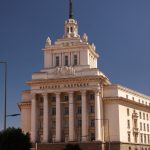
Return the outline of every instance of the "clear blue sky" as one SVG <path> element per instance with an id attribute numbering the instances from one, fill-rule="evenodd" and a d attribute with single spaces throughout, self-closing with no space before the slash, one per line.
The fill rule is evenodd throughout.
<path id="1" fill-rule="evenodd" d="M 78 22 L 80 34 L 87 33 L 90 42 L 96 43 L 97 51 L 100 55 L 100 58 L 98 62 L 100 70 L 104 72 L 113 83 L 117 83 L 133 89 L 148 95 L 150 95 L 150 8 L 150 0 L 77 0 L 73 0 L 74 6 L 73 5 L 74 17 Z M 8 114 L 14 113 L 18 113 L 19 111 L 17 104 L 20 100 L 21 96 L 21 91 L 30 88 L 25 85 L 25 81 L 30 80 L 32 72 L 40 70 L 43 66 L 43 54 L 41 49 L 43 48 L 47 36 L 50 36 L 53 42 L 58 38 L 62 36 L 64 31 L 64 22 L 68 17 L 68 0 L 0 0 L 0 60 L 8 61 L 8 97 L 7 102 Z M 4 104 L 3 85 L 4 87 L 3 65 L 0 65 L 0 129 L 3 129 L 3 108 Z M 20 117 L 7 118 L 7 126 L 19 126 Z"/>

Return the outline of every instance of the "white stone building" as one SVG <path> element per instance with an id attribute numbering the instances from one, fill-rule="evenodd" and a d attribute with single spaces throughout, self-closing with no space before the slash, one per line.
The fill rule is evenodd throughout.
<path id="1" fill-rule="evenodd" d="M 23 91 L 21 101 L 19 105 L 21 112 L 21 126 L 23 131 L 31 133 L 31 139 L 33 143 L 37 142 L 46 143 L 58 143 L 69 142 L 92 143 L 99 142 L 103 145 L 107 145 L 107 149 L 124 150 L 150 150 L 150 97 L 127 88 L 120 85 L 114 85 L 109 80 L 97 67 L 97 60 L 99 56 L 96 51 L 95 45 L 90 43 L 86 34 L 84 34 L 82 38 L 78 33 L 78 26 L 77 21 L 73 19 L 72 12 L 72 4 L 70 0 L 70 10 L 69 19 L 65 21 L 64 31 L 64 35 L 53 44 L 52 43 L 50 38 L 48 37 L 45 44 L 45 48 L 43 49 L 44 57 L 44 68 L 38 72 L 32 74 L 32 80 L 26 83 L 31 87 L 30 90 Z"/>

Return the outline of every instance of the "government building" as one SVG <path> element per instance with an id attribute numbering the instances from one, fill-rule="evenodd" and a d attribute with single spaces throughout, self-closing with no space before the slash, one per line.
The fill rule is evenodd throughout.
<path id="1" fill-rule="evenodd" d="M 44 68 L 37 72 L 32 74 L 32 79 L 25 83 L 30 86 L 30 90 L 23 91 L 19 106 L 21 113 L 21 128 L 25 133 L 29 132 L 31 137 L 31 141 L 40 147 L 39 150 L 62 150 L 67 143 L 78 143 L 83 150 L 150 150 L 150 97 L 138 92 L 120 85 L 114 85 L 102 72 L 97 66 L 99 55 L 96 50 L 95 45 L 90 43 L 86 34 L 80 36 L 78 32 L 78 25 L 72 14 L 72 1 L 70 0 L 69 17 L 65 22 L 64 29 L 64 35 L 54 43 L 52 43 L 50 37 L 47 38 L 43 49 L 44 57 Z"/>

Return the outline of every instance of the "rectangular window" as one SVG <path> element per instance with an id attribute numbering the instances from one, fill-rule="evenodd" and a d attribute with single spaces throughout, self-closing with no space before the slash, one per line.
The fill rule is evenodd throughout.
<path id="1" fill-rule="evenodd" d="M 130 129 L 130 120 L 127 120 L 127 128 Z"/>
<path id="2" fill-rule="evenodd" d="M 59 56 L 56 56 L 56 66 L 59 66 Z"/>
<path id="3" fill-rule="evenodd" d="M 56 115 L 56 108 L 54 106 L 52 109 L 52 115 Z"/>
<path id="4" fill-rule="evenodd" d="M 143 142 L 143 134 L 140 134 L 141 142 L 142 144 Z"/>
<path id="5" fill-rule="evenodd" d="M 127 116 L 131 115 L 130 114 L 129 108 L 127 108 Z"/>
<path id="6" fill-rule="evenodd" d="M 64 115 L 68 115 L 69 113 L 69 109 L 70 108 L 66 107 L 64 109 Z"/>
<path id="7" fill-rule="evenodd" d="M 91 133 L 90 135 L 91 141 L 94 141 L 95 139 L 95 133 Z"/>
<path id="8" fill-rule="evenodd" d="M 95 127 L 95 120 L 93 119 L 91 120 L 90 121 L 90 125 L 91 127 Z"/>
<path id="9" fill-rule="evenodd" d="M 94 100 L 95 98 L 94 94 L 90 94 L 89 96 L 89 100 Z"/>
<path id="10" fill-rule="evenodd" d="M 77 126 L 80 127 L 82 126 L 82 121 L 83 120 L 79 119 L 77 121 Z"/>
<path id="11" fill-rule="evenodd" d="M 146 131 L 146 127 L 144 122 L 144 131 Z"/>
<path id="12" fill-rule="evenodd" d="M 64 127 L 67 128 L 68 128 L 68 124 L 69 126 L 68 120 L 64 120 Z"/>
<path id="13" fill-rule="evenodd" d="M 40 123 L 40 129 L 43 129 L 43 121 L 41 119 L 39 123 Z"/>
<path id="14" fill-rule="evenodd" d="M 82 112 L 81 106 L 78 106 L 77 109 L 77 114 L 81 114 Z"/>
<path id="15" fill-rule="evenodd" d="M 147 130 L 149 133 L 149 124 L 147 124 Z"/>
<path id="16" fill-rule="evenodd" d="M 149 120 L 148 115 L 147 113 L 146 117 L 147 115 L 147 120 Z"/>
<path id="17" fill-rule="evenodd" d="M 145 113 L 143 113 L 143 118 L 145 121 Z"/>
<path id="18" fill-rule="evenodd" d="M 142 117 L 141 112 L 139 112 L 139 116 L 141 120 Z"/>
<path id="19" fill-rule="evenodd" d="M 150 143 L 150 135 L 147 135 L 148 143 L 149 145 Z"/>
<path id="20" fill-rule="evenodd" d="M 69 99 L 68 95 L 65 95 L 64 97 L 64 101 L 68 101 Z"/>
<path id="21" fill-rule="evenodd" d="M 43 116 L 43 108 L 40 108 L 40 116 Z"/>
<path id="22" fill-rule="evenodd" d="M 131 140 L 130 132 L 128 132 L 128 142 L 132 141 Z"/>
<path id="23" fill-rule="evenodd" d="M 56 126 L 56 121 L 54 119 L 52 122 L 52 128 L 55 128 Z"/>
<path id="24" fill-rule="evenodd" d="M 91 105 L 89 111 L 90 113 L 94 113 L 95 112 L 94 107 L 95 106 Z"/>
<path id="25" fill-rule="evenodd" d="M 140 129 L 142 132 L 142 122 L 140 122 Z"/>
<path id="26" fill-rule="evenodd" d="M 77 65 L 78 61 L 77 59 L 77 55 L 74 55 L 74 65 Z"/>
<path id="27" fill-rule="evenodd" d="M 65 56 L 65 66 L 68 66 L 68 56 Z"/>
<path id="28" fill-rule="evenodd" d="M 144 134 L 144 142 L 146 145 L 146 134 Z"/>
<path id="29" fill-rule="evenodd" d="M 76 97 L 79 102 L 81 99 L 81 95 L 77 95 L 77 97 Z"/>

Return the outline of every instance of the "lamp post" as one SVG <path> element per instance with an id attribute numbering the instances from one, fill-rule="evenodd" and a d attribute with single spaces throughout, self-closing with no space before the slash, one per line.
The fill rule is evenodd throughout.
<path id="1" fill-rule="evenodd" d="M 108 141 L 109 145 L 108 143 L 108 149 L 111 150 L 110 145 L 110 136 L 109 123 L 109 119 L 96 119 L 94 120 L 107 121 L 108 122 L 107 126 L 108 130 Z"/>
<path id="2" fill-rule="evenodd" d="M 4 130 L 6 130 L 6 109 L 7 95 L 7 62 L 0 62 L 0 64 L 4 64 L 4 79 L 5 77 L 4 82 Z"/>

